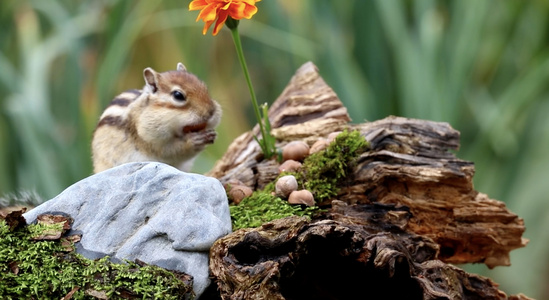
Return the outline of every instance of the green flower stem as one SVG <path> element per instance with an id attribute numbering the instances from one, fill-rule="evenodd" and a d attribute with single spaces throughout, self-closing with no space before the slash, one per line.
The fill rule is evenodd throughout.
<path id="1" fill-rule="evenodd" d="M 236 25 L 233 29 L 229 27 L 231 32 L 232 36 L 236 49 L 237 54 L 246 79 L 252 100 L 253 108 L 260 127 L 260 131 L 262 135 L 262 140 L 258 140 L 266 158 L 273 157 L 274 153 L 268 143 L 270 133 L 266 132 L 260 112 L 256 97 L 248 70 L 244 55 L 240 38 L 238 31 L 238 27 Z"/>

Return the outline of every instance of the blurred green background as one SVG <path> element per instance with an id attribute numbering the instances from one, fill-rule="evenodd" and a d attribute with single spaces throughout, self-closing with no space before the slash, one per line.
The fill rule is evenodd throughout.
<path id="1" fill-rule="evenodd" d="M 354 123 L 396 115 L 447 122 L 461 132 L 462 146 L 457 155 L 476 164 L 475 187 L 480 191 L 505 202 L 511 210 L 525 219 L 530 245 L 511 253 L 512 266 L 487 270 L 483 265 L 464 267 L 490 277 L 507 293 L 523 293 L 539 299 L 549 299 L 549 130 L 549 1 L 494 1 L 462 0 L 456 1 L 264 0 L 258 3 L 259 12 L 252 20 L 242 20 L 240 27 L 244 49 L 259 101 L 273 103 L 298 67 L 306 61 L 313 61 L 347 107 Z M 218 36 L 202 35 L 203 22 L 195 23 L 198 12 L 188 12 L 188 0 L 169 1 L 75 0 L 7 0 L 0 3 L 0 195 L 33 189 L 44 199 L 51 198 L 73 183 L 91 174 L 90 143 L 92 132 L 102 110 L 113 97 L 124 90 L 143 87 L 142 70 L 149 66 L 159 71 L 172 70 L 180 60 L 209 85 L 211 94 L 223 106 L 224 114 L 216 144 L 207 148 L 195 164 L 195 172 L 208 171 L 234 138 L 246 131 L 255 123 L 247 89 L 228 30 L 223 29 Z"/>

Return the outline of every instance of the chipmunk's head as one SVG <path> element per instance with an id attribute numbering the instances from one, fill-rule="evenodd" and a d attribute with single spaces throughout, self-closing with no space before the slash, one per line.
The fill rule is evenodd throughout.
<path id="1" fill-rule="evenodd" d="M 142 103 L 143 109 L 139 118 L 138 130 L 139 136 L 148 142 L 155 143 L 162 143 L 174 138 L 178 139 L 183 138 L 186 134 L 214 128 L 218 125 L 221 115 L 221 109 L 218 103 L 210 98 L 206 85 L 194 75 L 188 72 L 182 63 L 177 63 L 177 70 L 159 73 L 151 68 L 144 69 L 144 77 L 146 84 L 143 91 L 148 97 L 146 103 Z"/>

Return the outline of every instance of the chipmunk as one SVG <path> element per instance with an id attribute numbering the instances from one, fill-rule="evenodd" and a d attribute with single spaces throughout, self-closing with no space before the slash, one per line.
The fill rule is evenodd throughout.
<path id="1" fill-rule="evenodd" d="M 158 73 L 151 68 L 144 69 L 143 73 L 146 84 L 142 90 L 129 90 L 117 96 L 103 112 L 93 133 L 92 148 L 93 165 L 95 173 L 129 162 L 157 161 L 171 165 L 183 171 L 189 171 L 196 155 L 204 149 L 207 144 L 213 143 L 216 137 L 215 127 L 219 124 L 222 112 L 219 104 L 210 98 L 206 85 L 194 75 L 188 72 L 182 63 L 177 63 L 177 70 Z"/>

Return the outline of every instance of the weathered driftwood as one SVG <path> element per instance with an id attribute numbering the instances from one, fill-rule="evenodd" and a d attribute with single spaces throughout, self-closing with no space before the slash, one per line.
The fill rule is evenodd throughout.
<path id="1" fill-rule="evenodd" d="M 508 299 L 490 279 L 474 275 L 435 259 L 438 251 L 438 245 L 428 238 L 408 232 L 402 228 L 412 216 L 406 208 L 379 204 L 350 206 L 340 201 L 335 202 L 327 218 L 307 222 L 305 218 L 293 217 L 268 222 L 259 228 L 240 230 L 216 242 L 210 255 L 210 265 L 224 299 L 355 299 L 359 298 L 384 299 Z"/>
<path id="2" fill-rule="evenodd" d="M 459 133 L 445 123 L 391 117 L 378 121 L 356 126 L 372 145 L 372 150 L 361 155 L 351 184 L 341 190 L 340 199 L 349 203 L 379 203 L 403 205 L 409 208 L 413 216 L 408 224 L 409 231 L 432 238 L 440 247 L 439 259 L 452 263 L 462 263 L 483 262 L 489 267 L 510 264 L 509 254 L 511 250 L 525 246 L 527 241 L 521 238 L 525 228 L 522 220 L 508 210 L 502 202 L 490 199 L 487 195 L 475 191 L 472 182 L 474 171 L 473 163 L 458 159 L 448 150 L 459 148 Z"/>
<path id="3" fill-rule="evenodd" d="M 309 145 L 333 132 L 348 128 L 359 130 L 370 143 L 372 148 L 359 157 L 352 176 L 342 185 L 338 197 L 320 204 L 332 210 L 309 223 L 302 219 L 292 218 L 273 222 L 258 229 L 240 230 L 217 242 L 211 253 L 211 267 L 224 296 L 228 298 L 257 297 L 265 292 L 268 299 L 272 297 L 300 298 L 306 292 L 327 295 L 337 290 L 339 300 L 347 288 L 355 292 L 365 287 L 364 282 L 375 282 L 362 292 L 374 296 L 381 287 L 397 283 L 405 285 L 414 296 L 428 298 L 454 299 L 464 295 L 500 299 L 504 296 L 491 281 L 462 271 L 444 263 L 465 263 L 482 262 L 491 267 L 509 264 L 509 251 L 525 246 L 527 241 L 521 237 L 525 229 L 522 220 L 508 210 L 503 203 L 474 190 L 472 182 L 474 164 L 458 159 L 450 151 L 459 148 L 459 133 L 444 123 L 393 117 L 369 123 L 350 125 L 347 111 L 331 88 L 327 86 L 312 63 L 307 63 L 299 69 L 282 94 L 271 107 L 269 116 L 279 148 L 292 140 L 303 140 Z M 223 157 L 209 174 L 224 182 L 237 179 L 254 189 L 262 187 L 277 174 L 275 161 L 265 161 L 253 136 L 260 133 L 255 129 L 234 140 Z M 390 289 L 393 293 L 396 298 L 403 295 Z"/>
<path id="4" fill-rule="evenodd" d="M 269 110 L 269 118 L 271 122 L 272 133 L 278 141 L 277 146 L 281 147 L 290 141 L 301 139 L 311 144 L 320 137 L 325 137 L 330 133 L 342 130 L 347 127 L 350 119 L 345 108 L 335 93 L 324 81 L 320 76 L 315 66 L 310 62 L 301 67 L 281 95 L 273 104 Z M 258 184 L 253 172 L 257 170 L 257 165 L 262 159 L 260 147 L 253 138 L 254 134 L 260 137 L 258 125 L 252 131 L 245 133 L 234 140 L 225 153 L 208 175 L 219 178 L 223 183 L 236 178 L 252 188 Z"/>

